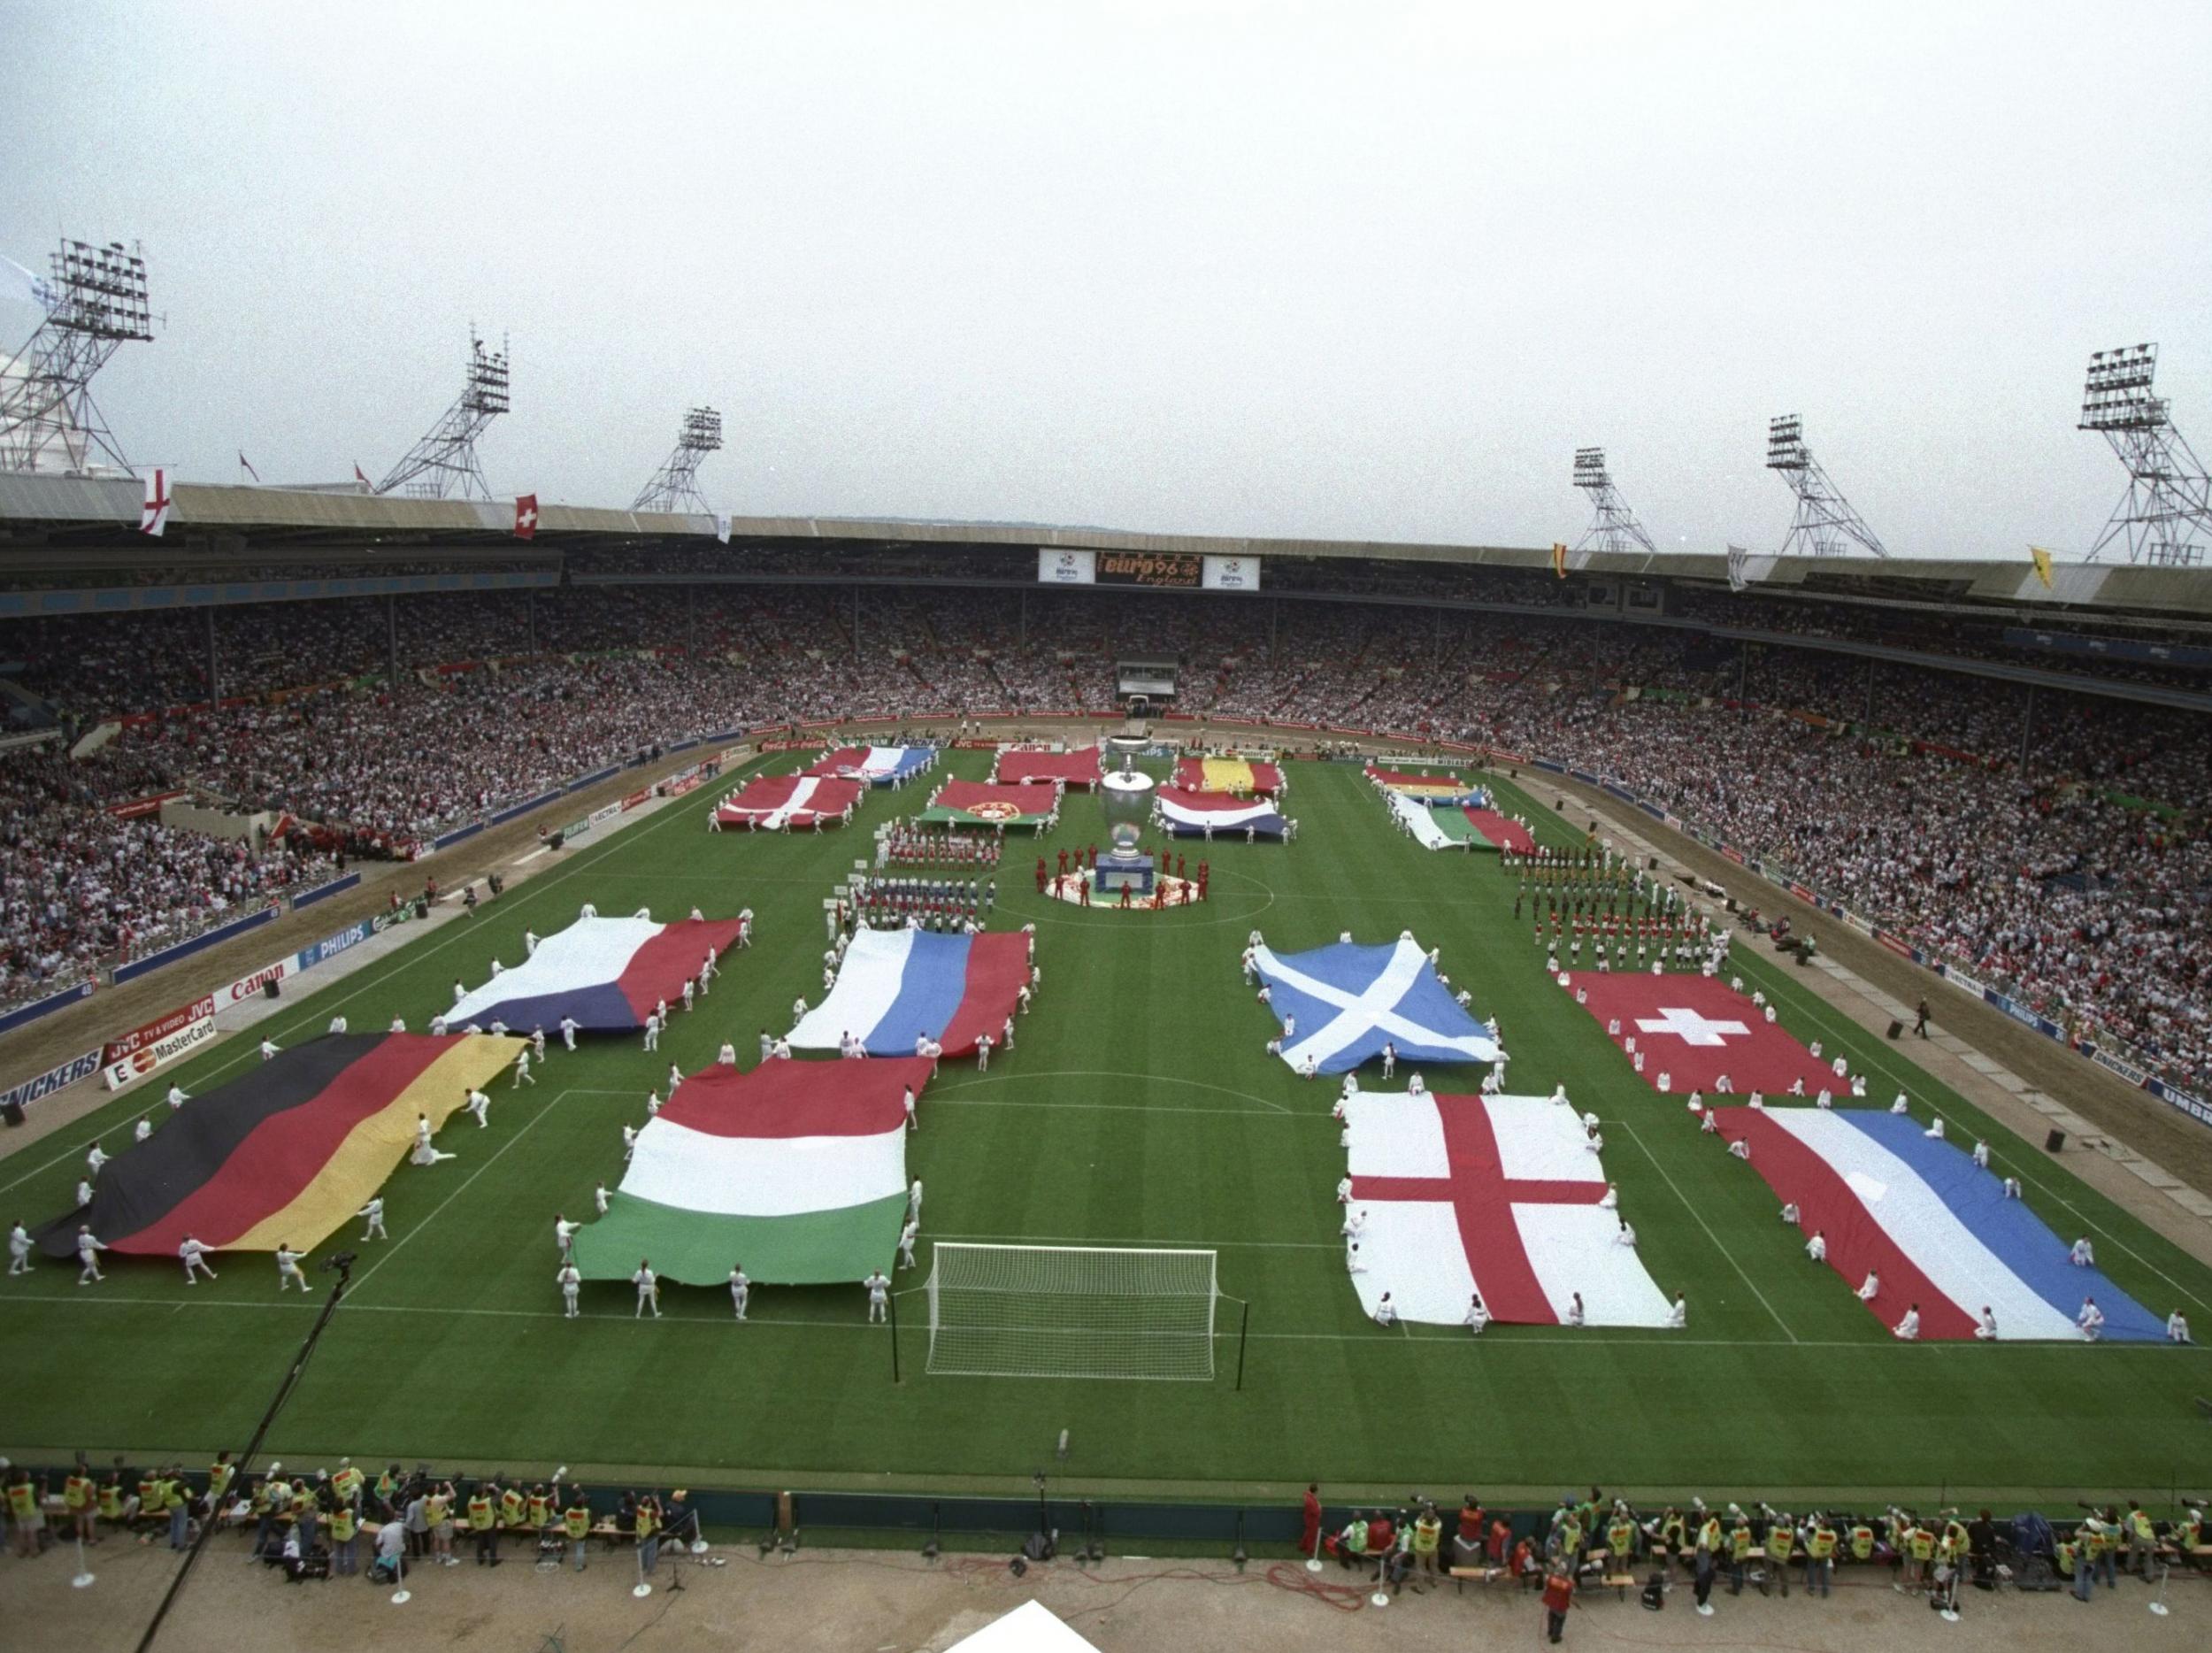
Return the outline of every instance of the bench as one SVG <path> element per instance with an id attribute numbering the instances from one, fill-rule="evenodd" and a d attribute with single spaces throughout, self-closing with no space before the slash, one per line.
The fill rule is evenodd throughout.
<path id="1" fill-rule="evenodd" d="M 1448 1571 L 1455 1584 L 1456 1593 L 1463 1593 L 1465 1583 L 1470 1581 L 1488 1585 L 1509 1579 L 1509 1570 L 1503 1566 L 1485 1565 L 1481 1567 L 1452 1566 Z"/>

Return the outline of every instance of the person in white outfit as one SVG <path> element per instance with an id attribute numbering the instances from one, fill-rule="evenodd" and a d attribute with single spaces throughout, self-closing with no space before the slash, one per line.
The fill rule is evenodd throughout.
<path id="1" fill-rule="evenodd" d="M 1637 1235 L 1633 1226 L 1624 1219 L 1620 1222 L 1616 1239 L 1616 1244 L 1632 1249 L 1637 1245 Z"/>
<path id="2" fill-rule="evenodd" d="M 728 1281 L 733 1309 L 734 1319 L 741 1323 L 746 1320 L 751 1282 L 741 1268 L 741 1265 L 733 1266 Z"/>
<path id="3" fill-rule="evenodd" d="M 1568 1326 L 1578 1327 L 1586 1324 L 1586 1317 L 1584 1303 L 1578 1292 L 1572 1294 L 1564 1322 Z"/>
<path id="4" fill-rule="evenodd" d="M 621 1127 L 624 1148 L 623 1158 L 626 1162 L 632 1158 L 638 1134 L 636 1128 L 626 1123 Z"/>
<path id="5" fill-rule="evenodd" d="M 873 1272 L 863 1282 L 868 1293 L 868 1319 L 871 1324 L 887 1319 L 887 1308 L 890 1283 L 888 1278 L 879 1269 Z"/>
<path id="6" fill-rule="evenodd" d="M 910 1130 L 918 1130 L 915 1094 L 910 1086 L 903 1088 L 902 1097 L 906 1124 Z"/>
<path id="7" fill-rule="evenodd" d="M 179 1086 L 173 1084 L 170 1087 L 166 1098 L 167 1103 L 173 1111 L 180 1110 L 186 1101 L 189 1099 L 188 1094 Z"/>
<path id="8" fill-rule="evenodd" d="M 1678 1329 L 1686 1328 L 1686 1295 L 1678 1292 L 1664 1324 L 1669 1328 Z"/>
<path id="9" fill-rule="evenodd" d="M 1391 1294 L 1386 1290 L 1379 1298 L 1372 1313 L 1372 1317 L 1378 1325 L 1386 1327 L 1394 1326 L 1398 1321 L 1398 1312 Z"/>
<path id="10" fill-rule="evenodd" d="M 1348 1241 L 1346 1255 L 1346 1265 L 1348 1273 L 1355 1274 L 1367 1272 L 1367 1265 L 1361 1257 L 1359 1242 L 1356 1238 Z"/>
<path id="11" fill-rule="evenodd" d="M 561 1290 L 564 1302 L 564 1318 L 579 1318 L 580 1312 L 578 1303 L 581 1275 L 572 1262 L 565 1262 L 557 1272 L 556 1280 Z"/>
<path id="12" fill-rule="evenodd" d="M 1917 1341 L 1921 1327 L 1921 1317 L 1916 1303 L 1910 1305 L 1903 1319 L 1893 1327 L 1893 1335 L 1900 1341 Z"/>
<path id="13" fill-rule="evenodd" d="M 910 1219 L 902 1226 L 898 1243 L 900 1257 L 898 1266 L 902 1269 L 910 1269 L 916 1266 L 914 1251 L 918 1232 L 918 1225 Z"/>
<path id="14" fill-rule="evenodd" d="M 133 1134 L 134 1143 L 142 1143 L 150 1137 L 152 1127 L 150 1117 L 142 1117 L 134 1125 Z"/>
<path id="15" fill-rule="evenodd" d="M 96 1253 L 110 1249 L 94 1235 L 88 1225 L 81 1225 L 76 1240 L 76 1249 L 81 1266 L 78 1284 L 81 1286 L 102 1280 L 104 1277 L 96 1265 Z"/>
<path id="16" fill-rule="evenodd" d="M 1463 1323 L 1468 1326 L 1472 1334 L 1479 1335 L 1490 1320 L 1491 1317 L 1478 1291 L 1471 1296 L 1471 1302 Z"/>
<path id="17" fill-rule="evenodd" d="M 463 981 L 457 977 L 452 984 L 452 1003 L 457 1006 L 467 996 L 467 990 Z"/>
<path id="18" fill-rule="evenodd" d="M 102 1170 L 110 1158 L 104 1152 L 99 1142 L 96 1139 L 87 1156 L 87 1163 L 91 1179 L 96 1182 Z"/>
<path id="19" fill-rule="evenodd" d="M 2096 1305 L 2093 1297 L 2086 1297 L 2077 1317 L 2076 1323 L 2085 1340 L 2093 1342 L 2100 1340 L 2101 1331 L 2106 1318 L 2102 1311 Z"/>
<path id="20" fill-rule="evenodd" d="M 179 1245 L 178 1252 L 188 1285 L 196 1285 L 196 1272 L 204 1272 L 211 1280 L 219 1277 L 205 1259 L 205 1247 L 192 1235 L 187 1234 Z"/>
<path id="21" fill-rule="evenodd" d="M 572 1052 L 576 1049 L 576 1034 L 580 1029 L 580 1024 L 572 1018 L 564 1017 L 557 1025 L 557 1029 L 561 1035 L 566 1049 Z"/>
<path id="22" fill-rule="evenodd" d="M 2188 1322 L 2177 1308 L 2170 1314 L 2166 1326 L 2166 1335 L 2170 1342 L 2185 1344 L 2192 1342 Z"/>
<path id="23" fill-rule="evenodd" d="M 610 1208 L 610 1196 L 606 1186 L 603 1181 L 595 1184 L 594 1198 L 597 1215 L 605 1217 Z"/>
<path id="24" fill-rule="evenodd" d="M 640 1265 L 632 1277 L 637 1292 L 637 1304 L 634 1318 L 642 1318 L 647 1309 L 650 1308 L 653 1318 L 662 1318 L 657 1301 L 657 1275 L 649 1268 L 649 1259 L 641 1258 Z"/>
<path id="25" fill-rule="evenodd" d="M 1856 1293 L 1862 1302 L 1871 1303 L 1878 1295 L 1880 1288 L 1878 1272 L 1870 1269 Z"/>
<path id="26" fill-rule="evenodd" d="M 31 1260 L 32 1243 L 27 1229 L 19 1221 L 12 1225 L 9 1235 L 10 1265 L 8 1272 L 11 1277 L 32 1272 L 33 1266 Z"/>
<path id="27" fill-rule="evenodd" d="M 643 1027 L 644 1049 L 649 1053 L 657 1052 L 662 1024 L 657 1011 L 649 1012 Z"/>
<path id="28" fill-rule="evenodd" d="M 1823 1231 L 1816 1231 L 1807 1242 L 1805 1247 L 1806 1253 L 1809 1259 L 1816 1263 L 1824 1263 L 1827 1256 L 1827 1246 Z"/>
<path id="29" fill-rule="evenodd" d="M 717 1057 L 718 1064 L 735 1067 L 738 1057 L 733 1043 L 726 1041 L 719 1048 Z"/>
<path id="30" fill-rule="evenodd" d="M 465 1108 L 473 1117 L 480 1128 L 488 1128 L 488 1108 L 490 1100 L 488 1094 L 479 1089 L 472 1088 L 465 1093 Z"/>
<path id="31" fill-rule="evenodd" d="M 918 1223 L 922 1207 L 924 1192 L 922 1180 L 917 1178 L 912 1183 L 909 1192 L 908 1219 Z"/>
<path id="32" fill-rule="evenodd" d="M 531 1072 L 532 1057 L 529 1047 L 526 1045 L 517 1053 L 514 1067 L 514 1075 L 510 1088 L 518 1088 L 526 1082 L 534 1088 L 536 1081 Z"/>
<path id="33" fill-rule="evenodd" d="M 362 1239 L 363 1244 L 373 1240 L 388 1238 L 384 1223 L 384 1202 L 381 1196 L 375 1196 L 356 1214 L 367 1221 Z"/>
<path id="34" fill-rule="evenodd" d="M 349 1029 L 348 1019 L 342 1014 L 332 1019 L 327 1030 L 331 1034 L 339 1035 L 345 1034 Z"/>
<path id="35" fill-rule="evenodd" d="M 303 1295 L 309 1292 L 309 1286 L 300 1265 L 303 1254 L 289 1248 L 288 1243 L 280 1242 L 274 1254 L 274 1260 L 279 1272 L 280 1292 L 295 1284 Z"/>
<path id="36" fill-rule="evenodd" d="M 1978 1341 L 1993 1342 L 1998 1340 L 1998 1327 L 1993 1310 L 1985 1304 L 1981 1310 L 1975 1334 Z"/>
<path id="37" fill-rule="evenodd" d="M 1978 1141 L 1972 1151 L 1973 1163 L 1978 1167 L 1986 1168 L 1990 1162 L 1990 1149 L 1986 1141 Z"/>
<path id="38" fill-rule="evenodd" d="M 554 1227 L 557 1248 L 557 1255 L 564 1257 L 569 1255 L 572 1249 L 572 1236 L 581 1225 L 565 1219 L 564 1215 L 557 1212 Z"/>
<path id="39" fill-rule="evenodd" d="M 2094 1255 L 2093 1243 L 2086 1235 L 2082 1235 L 2073 1244 L 2070 1252 L 2070 1263 L 2076 1267 L 2087 1268 L 2094 1266 Z"/>
<path id="40" fill-rule="evenodd" d="M 1381 1053 L 1381 1058 L 1383 1076 L 1386 1081 L 1394 1076 L 1397 1058 L 1394 1042 L 1386 1042 Z"/>

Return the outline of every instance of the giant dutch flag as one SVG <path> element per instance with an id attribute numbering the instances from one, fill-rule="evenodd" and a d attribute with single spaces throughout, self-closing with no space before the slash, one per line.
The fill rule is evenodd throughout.
<path id="1" fill-rule="evenodd" d="M 1929 1138 L 1915 1119 L 1880 1111 L 1741 1107 L 1716 1109 L 1717 1127 L 1726 1140 L 1748 1142 L 1751 1164 L 1783 1201 L 1799 1205 L 1802 1232 L 1824 1236 L 1829 1265 L 1856 1288 L 1870 1271 L 1878 1276 L 1879 1292 L 1867 1307 L 1886 1325 L 1894 1325 L 1916 1303 L 1923 1340 L 1973 1340 L 1983 1307 L 1992 1310 L 2001 1341 L 2074 1339 L 2083 1300 L 2093 1296 L 2106 1318 L 2103 1338 L 2148 1342 L 2165 1336 L 2164 1323 L 2127 1295 L 2097 1269 L 2071 1266 L 2069 1248 L 2022 1200 L 2006 1198 L 2001 1179 L 1946 1141 Z"/>
<path id="2" fill-rule="evenodd" d="M 764 1285 L 855 1282 L 890 1263 L 908 1205 L 903 1092 L 922 1093 L 933 1065 L 909 1055 L 904 1060 L 820 1063 L 772 1061 L 746 1073 L 719 1064 L 687 1079 L 641 1131 L 605 1217 L 580 1229 L 572 1241 L 578 1266 L 588 1278 L 628 1280 L 644 1257 L 661 1277 L 695 1285 L 721 1284 L 736 1265 Z"/>
<path id="3" fill-rule="evenodd" d="M 859 780 L 876 787 L 893 787 L 929 768 L 936 761 L 937 750 L 933 747 L 871 746 L 841 748 L 828 752 L 805 773 L 811 777 Z"/>
<path id="4" fill-rule="evenodd" d="M 862 930 L 849 945 L 828 996 L 803 1018 L 789 1036 L 794 1049 L 838 1050 L 848 1035 L 859 1038 L 871 1056 L 911 1056 L 922 1035 L 937 1042 L 948 1057 L 971 1054 L 979 1034 L 998 1038 L 1006 1019 L 1014 1014 L 1029 973 L 1028 936 L 1018 934 L 954 935 L 906 929 L 892 931 Z"/>
<path id="5" fill-rule="evenodd" d="M 1509 1323 L 1563 1324 L 1578 1293 L 1588 1325 L 1662 1326 L 1670 1306 L 1632 1247 L 1619 1244 L 1619 1214 L 1602 1205 L 1608 1182 L 1573 1109 L 1547 1098 L 1358 1093 L 1345 1100 L 1350 1196 L 1348 1209 L 1357 1216 L 1360 1270 L 1350 1275 L 1363 1308 L 1371 1313 L 1385 1290 L 1403 1319 L 1462 1325 L 1478 1290 L 1492 1319 Z"/>
<path id="6" fill-rule="evenodd" d="M 726 952 L 739 934 L 741 919 L 688 919 L 663 925 L 642 914 L 626 919 L 586 918 L 542 940 L 523 964 L 494 976 L 441 1012 L 451 1028 L 500 1023 L 522 1033 L 541 1026 L 549 1031 L 571 1018 L 588 1032 L 627 1032 L 641 1026 L 659 1001 L 679 999 L 684 982 L 697 976 L 710 948 Z"/>
<path id="7" fill-rule="evenodd" d="M 1192 790 L 1172 786 L 1161 788 L 1156 798 L 1157 810 L 1171 835 L 1182 837 L 1213 834 L 1241 835 L 1248 829 L 1257 836 L 1279 840 L 1285 834 L 1284 819 L 1271 802 L 1221 792 Z"/>
<path id="8" fill-rule="evenodd" d="M 1318 1072 L 1338 1074 L 1379 1057 L 1386 1043 L 1394 1044 L 1400 1063 L 1493 1063 L 1500 1058 L 1498 1045 L 1452 996 L 1409 933 L 1390 945 L 1341 942 L 1296 954 L 1279 955 L 1263 944 L 1255 950 L 1256 968 L 1270 988 L 1270 1008 L 1286 1026 L 1294 1018 L 1295 1030 L 1283 1041 L 1282 1059 L 1296 1069 L 1310 1059 Z"/>

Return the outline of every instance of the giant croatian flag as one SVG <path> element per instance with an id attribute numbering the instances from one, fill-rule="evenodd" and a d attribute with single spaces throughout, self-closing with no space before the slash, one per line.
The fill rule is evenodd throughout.
<path id="1" fill-rule="evenodd" d="M 1848 1083 L 1778 1024 L 1765 1021 L 1764 1011 L 1717 979 L 1688 973 L 1569 973 L 1571 988 L 1601 1026 L 1621 1025 L 1613 1041 L 1624 1049 L 1632 1037 L 1646 1061 L 1641 1078 L 1655 1087 L 1660 1073 L 1669 1074 L 1671 1094 L 1713 1090 L 1716 1080 L 1725 1073 L 1738 1094 L 1757 1089 L 1771 1096 L 1786 1092 L 1793 1080 L 1802 1079 L 1809 1097 L 1826 1088 L 1839 1096 L 1847 1094 Z"/>
<path id="2" fill-rule="evenodd" d="M 932 766 L 937 757 L 936 748 L 895 746 L 846 747 L 830 751 L 805 772 L 810 777 L 861 780 L 874 787 L 892 787 Z"/>
<path id="3" fill-rule="evenodd" d="M 1539 1097 L 1358 1093 L 1345 1100 L 1352 1210 L 1362 1218 L 1358 1243 L 1363 1269 L 1350 1277 L 1369 1313 L 1386 1289 L 1404 1319 L 1453 1325 L 1463 1323 L 1476 1290 L 1493 1318 L 1508 1323 L 1562 1324 L 1578 1292 L 1589 1325 L 1664 1326 L 1670 1307 L 1633 1248 L 1618 1244 L 1619 1214 L 1601 1205 L 1608 1183 L 1574 1109 Z"/>
<path id="4" fill-rule="evenodd" d="M 912 1056 L 919 1035 L 936 1040 L 948 1057 L 971 1054 L 981 1033 L 998 1040 L 1004 1021 L 1014 1013 L 1029 973 L 1028 937 L 1019 934 L 952 935 L 908 929 L 892 931 L 862 930 L 849 946 L 829 995 L 798 1023 L 789 1038 L 794 1049 L 837 1050 L 847 1034 L 859 1037 L 871 1056 Z"/>
<path id="5" fill-rule="evenodd" d="M 697 975 L 710 947 L 726 952 L 739 934 L 740 919 L 687 919 L 665 925 L 641 915 L 626 919 L 586 918 L 542 940 L 526 961 L 490 979 L 442 1012 L 451 1028 L 499 1022 L 520 1033 L 540 1026 L 552 1031 L 563 1019 L 573 1019 L 588 1032 L 623 1032 L 639 1028 L 660 1000 L 678 1001 L 684 981 Z"/>
<path id="6" fill-rule="evenodd" d="M 2093 1295 L 2107 1318 L 2102 1334 L 2108 1340 L 2153 1341 L 2165 1337 L 2164 1324 L 2095 1269 L 2071 1266 L 2069 1247 L 2020 1200 L 2006 1198 L 2001 1178 L 1947 1142 L 1931 1139 L 1911 1117 L 1860 1110 L 1724 1108 L 1715 1111 L 1719 1131 L 1728 1141 L 1748 1140 L 1752 1165 L 1782 1201 L 1799 1205 L 1803 1232 L 1824 1235 L 1829 1265 L 1855 1288 L 1870 1270 L 1879 1275 L 1879 1294 L 1867 1307 L 1887 1326 L 1917 1303 L 1923 1339 L 1972 1341 L 1983 1306 L 1993 1310 L 2001 1341 L 2073 1339 L 2083 1298 Z"/>
<path id="7" fill-rule="evenodd" d="M 856 780 L 819 778 L 810 775 L 754 778 L 719 802 L 715 817 L 717 826 L 774 830 L 820 827 L 841 818 L 859 802 L 861 783 Z"/>
<path id="8" fill-rule="evenodd" d="M 1319 1073 L 1346 1073 L 1379 1056 L 1386 1042 L 1393 1043 L 1400 1063 L 1492 1063 L 1499 1058 L 1497 1044 L 1442 985 L 1420 946 L 1408 934 L 1393 944 L 1376 945 L 1340 942 L 1285 957 L 1263 945 L 1256 950 L 1256 967 L 1271 989 L 1271 1008 L 1279 1021 L 1295 1017 L 1296 1033 L 1284 1041 L 1282 1059 L 1295 1069 L 1310 1058 Z"/>
<path id="9" fill-rule="evenodd" d="M 1158 808 L 1172 836 L 1203 836 L 1210 827 L 1217 834 L 1241 835 L 1248 827 L 1258 837 L 1282 838 L 1285 829 L 1284 819 L 1271 802 L 1220 792 L 1199 791 L 1172 786 L 1162 788 L 1157 794 Z"/>

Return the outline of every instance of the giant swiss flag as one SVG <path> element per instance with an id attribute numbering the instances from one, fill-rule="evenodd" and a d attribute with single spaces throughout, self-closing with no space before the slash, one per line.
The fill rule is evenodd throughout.
<path id="1" fill-rule="evenodd" d="M 1767 1023 L 1763 1010 L 1717 979 L 1694 974 L 1595 973 L 1570 971 L 1571 990 L 1586 991 L 1585 1008 L 1605 1027 L 1617 1019 L 1621 1029 L 1613 1041 L 1624 1048 L 1632 1037 L 1646 1060 L 1642 1078 L 1655 1086 L 1661 1073 L 1671 1075 L 1671 1094 L 1712 1090 L 1716 1080 L 1725 1073 L 1736 1092 L 1785 1093 L 1793 1081 L 1802 1078 L 1808 1096 L 1824 1088 L 1842 1096 L 1849 1087 L 1825 1061 L 1816 1058 L 1778 1023 Z"/>

